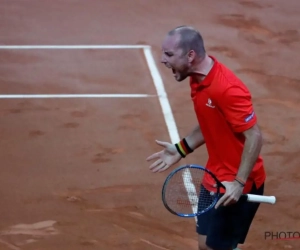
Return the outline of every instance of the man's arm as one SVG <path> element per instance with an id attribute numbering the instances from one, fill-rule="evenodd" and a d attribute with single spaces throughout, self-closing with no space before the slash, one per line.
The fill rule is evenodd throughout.
<path id="1" fill-rule="evenodd" d="M 256 162 L 261 150 L 262 146 L 262 135 L 260 130 L 257 124 L 251 128 L 243 132 L 243 133 L 245 137 L 245 142 L 240 165 L 237 176 L 237 178 L 245 182 L 250 174 Z"/>
<path id="2" fill-rule="evenodd" d="M 242 133 L 245 135 L 245 142 L 240 165 L 236 179 L 246 182 L 247 179 L 253 168 L 261 150 L 262 146 L 262 136 L 259 128 L 256 123 L 254 126 L 247 130 Z M 222 204 L 225 206 L 231 204 L 232 202 L 236 203 L 242 194 L 243 188 L 238 181 L 232 182 L 222 182 L 226 188 L 226 193 L 216 204 L 215 208 L 217 208 Z"/>
<path id="3" fill-rule="evenodd" d="M 185 136 L 186 141 L 190 148 L 194 150 L 204 144 L 205 142 L 202 132 L 199 125 L 197 125 L 191 132 L 186 138 Z"/>

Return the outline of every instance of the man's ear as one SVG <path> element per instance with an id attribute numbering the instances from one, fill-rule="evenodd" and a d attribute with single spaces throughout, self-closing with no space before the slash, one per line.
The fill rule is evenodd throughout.
<path id="1" fill-rule="evenodd" d="M 188 60 L 190 64 L 194 59 L 196 55 L 195 51 L 194 50 L 190 50 L 187 55 L 188 55 Z"/>

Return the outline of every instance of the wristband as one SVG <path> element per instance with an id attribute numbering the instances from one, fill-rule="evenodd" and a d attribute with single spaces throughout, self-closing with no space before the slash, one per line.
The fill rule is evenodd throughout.
<path id="1" fill-rule="evenodd" d="M 186 141 L 184 137 L 181 141 L 175 144 L 176 148 L 180 155 L 184 158 L 189 154 L 193 152 L 193 151 L 189 146 Z"/>
<path id="2" fill-rule="evenodd" d="M 236 177 L 235 180 L 236 181 L 244 187 L 245 186 L 245 182 L 242 180 Z"/>

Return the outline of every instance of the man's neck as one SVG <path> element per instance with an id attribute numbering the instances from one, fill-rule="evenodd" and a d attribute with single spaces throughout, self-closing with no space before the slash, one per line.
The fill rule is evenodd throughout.
<path id="1" fill-rule="evenodd" d="M 199 62 L 195 67 L 196 68 L 192 71 L 191 76 L 194 80 L 200 83 L 200 82 L 204 80 L 204 79 L 208 74 L 212 68 L 214 64 L 214 62 L 212 58 L 211 59 L 208 55 L 204 55 L 206 56 L 201 60 Z"/>

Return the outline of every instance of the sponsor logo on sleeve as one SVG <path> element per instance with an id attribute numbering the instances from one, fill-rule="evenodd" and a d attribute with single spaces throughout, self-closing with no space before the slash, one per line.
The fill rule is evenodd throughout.
<path id="1" fill-rule="evenodd" d="M 250 115 L 245 118 L 245 122 L 248 122 L 253 119 L 255 114 L 254 111 L 250 114 Z"/>

